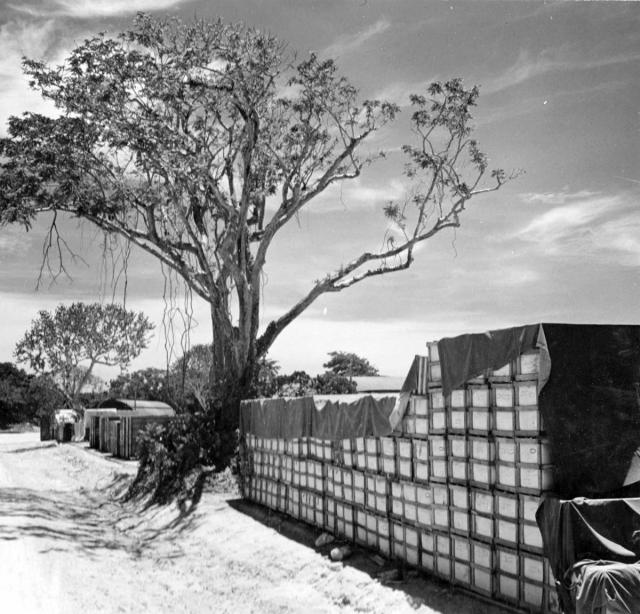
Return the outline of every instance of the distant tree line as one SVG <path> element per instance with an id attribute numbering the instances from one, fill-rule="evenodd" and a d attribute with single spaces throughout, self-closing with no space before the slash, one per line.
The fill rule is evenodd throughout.
<path id="1" fill-rule="evenodd" d="M 195 345 L 166 369 L 151 367 L 121 374 L 110 381 L 109 386 L 99 387 L 100 380 L 94 376 L 88 377 L 82 367 L 78 365 L 72 379 L 92 383 L 94 391 L 76 393 L 74 404 L 86 408 L 95 407 L 108 398 L 121 398 L 162 401 L 169 404 L 181 414 L 198 412 L 204 410 L 210 375 L 211 353 L 210 345 Z M 301 369 L 282 375 L 277 361 L 267 358 L 261 359 L 255 388 L 259 397 L 296 397 L 317 394 L 347 394 L 357 392 L 357 386 L 352 377 L 364 375 L 377 375 L 378 371 L 365 359 L 349 352 L 335 351 L 329 353 L 330 359 L 323 365 L 325 372 L 312 376 Z M 37 423 L 40 417 L 52 413 L 55 409 L 69 406 L 69 398 L 57 378 L 51 374 L 30 374 L 10 362 L 0 363 L 0 429 L 19 423 Z"/>

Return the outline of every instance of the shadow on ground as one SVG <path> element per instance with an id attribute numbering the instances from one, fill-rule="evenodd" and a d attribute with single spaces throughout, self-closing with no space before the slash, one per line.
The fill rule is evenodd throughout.
<path id="1" fill-rule="evenodd" d="M 342 563 L 359 570 L 374 578 L 379 578 L 382 583 L 396 590 L 403 591 L 416 609 L 422 605 L 429 607 L 442 614 L 505 614 L 522 611 L 491 603 L 478 596 L 473 596 L 423 572 L 408 568 L 396 561 L 383 559 L 372 551 L 358 546 L 353 546 L 353 554 Z M 277 531 L 285 537 L 310 548 L 328 558 L 332 548 L 348 542 L 338 540 L 328 545 L 316 547 L 314 542 L 324 531 L 258 504 L 240 498 L 227 501 L 230 507 Z M 396 577 L 392 580 L 386 581 L 382 580 L 388 571 Z"/>
<path id="2" fill-rule="evenodd" d="M 182 556 L 183 552 L 178 545 L 179 537 L 183 532 L 195 529 L 202 517 L 196 512 L 185 516 L 164 508 L 144 508 L 136 503 L 124 504 L 113 495 L 124 478 L 119 477 L 100 491 L 83 490 L 77 491 L 43 491 L 24 488 L 0 488 L 0 542 L 28 538 L 42 538 L 44 547 L 40 552 L 47 552 L 52 550 L 79 551 L 89 558 L 96 558 L 105 550 L 118 550 L 135 557 L 141 556 L 160 538 L 164 544 L 175 545 L 171 556 Z"/>

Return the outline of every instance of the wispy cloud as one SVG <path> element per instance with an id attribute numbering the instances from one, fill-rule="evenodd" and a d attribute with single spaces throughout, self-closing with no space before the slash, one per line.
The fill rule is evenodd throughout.
<path id="1" fill-rule="evenodd" d="M 36 59 L 40 59 L 46 56 L 56 42 L 56 29 L 54 20 L 32 21 L 21 19 L 13 19 L 0 26 L 0 49 L 2 53 L 0 57 L 0 90 L 4 93 L 0 99 L 0 134 L 4 133 L 4 126 L 9 115 L 17 115 L 27 110 L 45 113 L 53 111 L 53 105 L 45 101 L 35 92 L 29 88 L 27 80 L 22 73 L 21 64 L 23 56 Z"/>
<path id="2" fill-rule="evenodd" d="M 34 17 L 46 17 L 65 16 L 77 18 L 110 17 L 135 13 L 139 11 L 154 11 L 163 10 L 193 1 L 194 0 L 54 0 L 49 2 L 34 4 L 35 3 L 10 4 L 10 8 Z"/>
<path id="3" fill-rule="evenodd" d="M 537 244 L 544 254 L 569 257 L 588 257 L 605 263 L 636 267 L 640 265 L 640 218 L 638 214 L 636 199 L 625 193 L 605 195 L 584 191 L 571 194 L 553 193 L 546 194 L 526 195 L 523 199 L 527 202 L 539 202 L 545 204 L 559 204 L 538 215 L 517 234 L 518 238 Z"/>
<path id="4" fill-rule="evenodd" d="M 584 100 L 593 95 L 604 93 L 610 96 L 614 91 L 631 86 L 628 81 L 615 80 L 582 87 L 567 87 L 563 89 L 556 87 L 547 92 L 529 97 L 519 97 L 515 100 L 507 104 L 481 106 L 477 114 L 476 126 L 484 126 L 534 113 L 542 112 L 560 105 L 575 105 L 577 100 Z M 481 97 L 485 90 L 481 86 Z"/>
<path id="5" fill-rule="evenodd" d="M 564 204 L 569 201 L 592 198 L 596 196 L 598 192 L 594 192 L 586 190 L 582 190 L 575 192 L 560 191 L 558 192 L 546 192 L 542 193 L 532 192 L 524 193 L 520 195 L 521 200 L 526 203 L 539 203 L 549 205 L 557 205 Z"/>
<path id="6" fill-rule="evenodd" d="M 521 51 L 519 56 L 515 62 L 501 73 L 486 81 L 482 88 L 482 92 L 486 94 L 494 94 L 518 85 L 535 78 L 553 72 L 587 70 L 638 61 L 640 57 L 640 52 L 618 54 L 607 57 L 588 58 L 583 55 L 578 55 L 564 48 L 545 51 L 534 57 L 528 50 Z"/>
<path id="7" fill-rule="evenodd" d="M 400 199 L 406 194 L 406 186 L 401 180 L 391 179 L 383 185 L 367 185 L 359 178 L 343 185 L 330 188 L 320 197 L 316 198 L 317 204 L 310 206 L 309 211 L 324 213 L 347 209 L 371 209 L 379 207 L 388 202 Z"/>
<path id="8" fill-rule="evenodd" d="M 409 105 L 409 99 L 410 95 L 415 93 L 420 94 L 424 94 L 428 86 L 435 81 L 439 81 L 440 77 L 436 75 L 429 79 L 422 80 L 418 82 L 400 81 L 392 83 L 382 88 L 375 93 L 373 97 L 377 99 L 390 101 L 395 103 L 402 107 Z"/>
<path id="9" fill-rule="evenodd" d="M 387 19 L 382 18 L 367 28 L 357 33 L 339 37 L 336 41 L 323 50 L 322 55 L 330 57 L 339 57 L 355 51 L 371 39 L 376 36 L 387 30 L 391 24 Z"/>

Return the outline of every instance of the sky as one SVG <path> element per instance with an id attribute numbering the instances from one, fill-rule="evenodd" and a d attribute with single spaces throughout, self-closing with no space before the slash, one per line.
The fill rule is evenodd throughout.
<path id="1" fill-rule="evenodd" d="M 415 354 L 425 354 L 425 342 L 460 334 L 538 322 L 640 324 L 640 68 L 640 2 L 442 2 L 418 0 L 66 0 L 10 0 L 0 4 L 0 133 L 5 134 L 7 117 L 27 111 L 55 113 L 28 85 L 19 67 L 22 55 L 59 64 L 75 44 L 102 30 L 115 35 L 129 24 L 137 12 L 240 21 L 276 35 L 301 57 L 311 51 L 336 59 L 341 71 L 361 90 L 362 96 L 389 99 L 402 106 L 397 121 L 378 136 L 390 152 L 388 159 L 367 170 L 359 179 L 330 192 L 301 214 L 273 246 L 265 274 L 263 325 L 283 313 L 312 287 L 313 281 L 367 249 L 379 248 L 387 225 L 381 209 L 388 200 L 401 197 L 407 185 L 399 148 L 411 139 L 409 93 L 423 93 L 430 82 L 462 76 L 465 85 L 480 85 L 480 97 L 474 113 L 475 134 L 492 167 L 525 171 L 499 191 L 470 200 L 460 228 L 440 234 L 422 245 L 410 270 L 368 280 L 340 293 L 321 297 L 279 337 L 269 353 L 286 373 L 299 368 L 313 374 L 321 372 L 331 350 L 360 353 L 386 375 L 405 375 Z M 67 263 L 71 279 L 46 280 L 36 289 L 47 225 L 45 219 L 26 234 L 22 228 L 0 227 L 0 361 L 13 360 L 13 348 L 40 309 L 52 309 L 61 302 L 105 300 L 113 296 L 113 284 L 101 255 L 101 235 L 88 226 L 70 220 L 61 225 L 84 259 Z M 158 325 L 150 346 L 130 367 L 163 366 L 184 345 L 179 317 L 167 326 L 167 311 L 184 305 L 180 295 L 167 302 L 166 280 L 156 261 L 134 251 L 127 266 L 126 306 L 144 311 Z M 195 299 L 186 308 L 193 317 L 188 343 L 209 342 L 211 335 L 207 305 Z M 115 291 L 122 297 L 123 276 Z"/>

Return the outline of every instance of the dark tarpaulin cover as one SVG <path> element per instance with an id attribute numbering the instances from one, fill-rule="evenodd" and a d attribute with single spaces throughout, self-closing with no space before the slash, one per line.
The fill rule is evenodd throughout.
<path id="1" fill-rule="evenodd" d="M 444 339 L 438 343 L 441 366 L 443 391 L 446 395 L 466 381 L 490 369 L 500 368 L 522 353 L 536 348 L 540 350 L 539 398 L 538 402 L 550 444 L 553 462 L 556 467 L 554 491 L 567 500 L 577 496 L 601 497 L 622 495 L 625 487 L 628 494 L 640 493 L 629 486 L 640 481 L 640 464 L 634 453 L 640 445 L 640 408 L 638 390 L 640 383 L 640 326 L 622 325 L 536 324 Z"/>
<path id="2" fill-rule="evenodd" d="M 260 399 L 245 401 L 241 404 L 240 417 L 241 433 L 250 433 L 256 436 L 267 438 L 293 439 L 303 437 L 312 437 L 329 440 L 336 440 L 370 436 L 378 437 L 387 436 L 393 431 L 389 419 L 396 403 L 396 397 L 375 398 L 372 396 L 365 396 L 349 402 L 325 400 L 317 406 L 312 396 L 289 399 Z"/>
<path id="3" fill-rule="evenodd" d="M 539 348 L 544 351 L 546 347 L 543 325 L 536 324 L 512 328 L 488 331 L 483 333 L 463 335 L 451 338 L 444 338 L 437 343 L 441 366 L 443 394 L 447 395 L 470 379 L 478 376 L 490 369 L 498 369 L 512 361 L 525 352 Z M 546 371 L 543 375 L 543 384 L 548 374 L 548 363 L 544 363 Z"/>
<path id="4" fill-rule="evenodd" d="M 544 331 L 551 362 L 551 371 L 547 382 L 539 397 L 539 404 L 551 446 L 552 459 L 557 468 L 554 490 L 563 500 L 581 496 L 597 498 L 640 495 L 636 487 L 630 486 L 640 480 L 636 458 L 636 451 L 640 445 L 640 406 L 638 392 L 640 381 L 640 327 L 619 325 L 575 325 L 543 324 Z"/>
<path id="5" fill-rule="evenodd" d="M 637 614 L 640 610 L 640 564 L 626 564 L 603 561 L 591 562 L 586 561 L 578 573 L 574 590 L 576 609 L 576 614 Z"/>
<path id="6" fill-rule="evenodd" d="M 640 498 L 618 499 L 590 499 L 580 498 L 565 500 L 549 497 L 543 501 L 535 516 L 542 535 L 545 555 L 549 560 L 554 576 L 559 583 L 558 592 L 565 613 L 576 611 L 571 595 L 572 572 L 575 565 L 583 561 L 613 561 L 619 563 L 632 564 L 639 560 L 640 543 L 634 540 L 633 534 L 640 529 Z M 574 598 L 585 608 L 599 595 L 600 587 L 617 587 L 615 595 L 626 604 L 630 595 L 639 595 L 640 577 L 637 566 L 627 569 L 618 566 L 612 569 L 605 568 L 583 574 L 579 590 L 574 587 Z M 640 600 L 631 602 L 636 608 L 619 612 L 639 612 Z M 578 612 L 591 612 L 591 609 L 579 609 Z M 629 584 L 623 579 L 629 575 Z"/>

